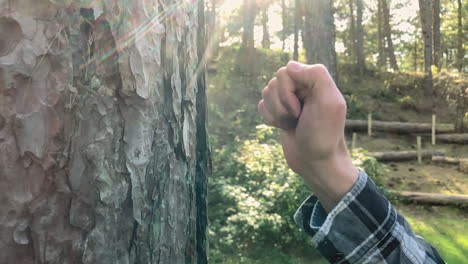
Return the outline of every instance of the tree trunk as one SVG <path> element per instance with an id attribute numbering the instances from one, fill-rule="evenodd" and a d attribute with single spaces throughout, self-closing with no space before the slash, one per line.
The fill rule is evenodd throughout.
<path id="1" fill-rule="evenodd" d="M 419 57 L 418 50 L 418 38 L 419 32 L 416 32 L 414 41 L 414 45 L 413 62 L 414 72 L 417 72 L 418 70 L 418 61 Z M 416 30 L 417 31 L 418 31 L 417 27 Z"/>
<path id="2" fill-rule="evenodd" d="M 349 44 L 348 53 L 350 57 L 350 60 L 354 62 L 357 55 L 357 48 L 356 44 L 357 42 L 356 21 L 354 13 L 354 2 L 357 0 L 350 0 L 348 1 L 350 12 L 350 21 L 349 40 Z"/>
<path id="3" fill-rule="evenodd" d="M 9 2 L 8 7 L 0 5 L 0 119 L 4 120 L 0 132 L 0 263 L 40 264 L 175 263 L 207 263 L 206 248 L 206 192 L 208 156 L 205 123 L 205 72 L 202 60 L 205 47 L 203 0 L 190 7 L 180 6 L 176 0 L 166 1 L 164 6 L 158 1 L 106 1 L 105 5 L 97 1 L 83 2 L 26 0 Z M 175 13 L 178 19 L 170 19 Z"/>
<path id="4" fill-rule="evenodd" d="M 463 15 L 463 11 L 462 0 L 458 0 L 458 24 L 457 31 L 458 35 L 457 40 L 458 38 L 457 45 L 457 68 L 459 72 L 463 72 L 464 66 L 464 54 L 465 56 L 464 47 L 464 42 L 463 25 L 462 21 Z"/>
<path id="5" fill-rule="evenodd" d="M 440 59 L 441 55 L 441 37 L 440 28 L 441 24 L 440 19 L 440 0 L 433 0 L 432 13 L 433 17 L 432 22 L 433 22 L 432 26 L 433 32 L 433 64 L 437 67 L 438 71 L 440 71 L 441 63 Z"/>
<path id="6" fill-rule="evenodd" d="M 356 46 L 357 64 L 359 68 L 359 72 L 361 76 L 362 76 L 366 68 L 365 64 L 364 43 L 364 30 L 362 22 L 363 18 L 363 11 L 364 7 L 363 4 L 363 0 L 357 0 L 357 6 L 356 4 L 357 10 L 357 22 L 356 20 L 357 28 L 357 37 Z"/>
<path id="7" fill-rule="evenodd" d="M 244 0 L 243 5 L 243 23 L 242 44 L 242 48 L 245 50 L 250 50 L 250 51 L 254 50 L 255 46 L 254 39 L 254 30 L 256 14 L 256 5 L 255 0 Z"/>
<path id="8" fill-rule="evenodd" d="M 300 0 L 295 0 L 295 11 L 294 18 L 295 16 L 294 27 L 294 42 L 293 59 L 294 61 L 298 61 L 299 59 L 299 28 L 300 28 L 302 24 L 302 20 L 301 7 Z"/>
<path id="9" fill-rule="evenodd" d="M 433 87 L 432 72 L 432 59 L 433 51 L 432 42 L 433 38 L 432 29 L 432 0 L 419 0 L 420 14 L 424 46 L 424 72 L 425 74 L 424 79 L 425 89 L 431 93 L 432 97 L 432 107 L 433 113 L 435 110 L 435 105 L 434 101 L 435 95 L 435 91 Z"/>
<path id="10" fill-rule="evenodd" d="M 270 49 L 271 42 L 270 41 L 270 35 L 268 29 L 268 7 L 265 7 L 267 8 L 263 11 L 262 18 L 262 24 L 263 34 L 262 43 L 262 47 L 266 49 Z"/>
<path id="11" fill-rule="evenodd" d="M 338 82 L 337 64 L 335 46 L 335 29 L 333 13 L 334 14 L 333 0 L 309 0 L 304 2 L 306 13 L 305 17 L 304 40 L 304 45 L 306 52 L 307 62 L 311 64 L 321 63 L 325 65 L 336 82 Z"/>
<path id="12" fill-rule="evenodd" d="M 282 51 L 285 52 L 286 38 L 286 30 L 287 26 L 286 15 L 286 5 L 285 0 L 281 0 L 282 16 Z"/>
<path id="13" fill-rule="evenodd" d="M 377 0 L 378 4 L 377 19 L 377 23 L 378 51 L 378 61 L 377 63 L 379 68 L 383 68 L 386 64 L 386 58 L 384 49 L 383 20 L 382 1 L 384 0 Z"/>
<path id="14" fill-rule="evenodd" d="M 390 61 L 390 65 L 394 71 L 398 71 L 399 70 L 396 59 L 394 47 L 393 45 L 390 22 L 390 13 L 388 5 L 387 0 L 381 0 L 383 16 L 384 21 L 383 22 L 383 29 L 386 40 L 387 45 L 387 49 L 386 50 Z"/>

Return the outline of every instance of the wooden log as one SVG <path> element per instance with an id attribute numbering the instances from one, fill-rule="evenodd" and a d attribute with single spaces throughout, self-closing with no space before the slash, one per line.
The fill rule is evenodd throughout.
<path id="1" fill-rule="evenodd" d="M 459 171 L 466 173 L 468 173 L 468 158 L 457 158 L 449 157 L 437 156 L 433 156 L 432 159 L 433 162 L 444 163 L 455 165 L 459 165 L 458 166 Z"/>
<path id="2" fill-rule="evenodd" d="M 445 163 L 455 165 L 459 165 L 461 159 L 457 158 L 441 156 L 433 156 L 432 159 L 433 162 L 441 163 Z"/>
<path id="3" fill-rule="evenodd" d="M 378 131 L 400 133 L 404 134 L 413 133 L 432 133 L 432 123 L 416 123 L 396 122 L 392 122 L 378 121 L 372 120 L 372 131 Z M 354 132 L 357 131 L 368 131 L 368 120 L 346 120 L 346 130 Z M 436 134 L 443 134 L 452 133 L 456 130 L 453 124 L 436 124 L 435 129 Z"/>
<path id="4" fill-rule="evenodd" d="M 451 134 L 437 135 L 436 138 L 438 141 L 446 143 L 463 144 L 468 144 L 468 134 L 464 133 L 466 134 Z"/>
<path id="5" fill-rule="evenodd" d="M 418 152 L 416 151 L 393 151 L 389 152 L 370 152 L 369 155 L 375 158 L 380 161 L 395 161 L 416 160 L 418 157 Z M 430 158 L 433 156 L 441 156 L 445 155 L 445 151 L 441 150 L 427 150 L 425 151 L 421 151 L 421 157 L 424 158 Z"/>
<path id="6" fill-rule="evenodd" d="M 444 205 L 457 205 L 468 206 L 468 195 L 452 195 L 432 193 L 417 192 L 401 191 L 390 191 L 390 193 L 406 200 L 414 202 L 423 204 Z"/>

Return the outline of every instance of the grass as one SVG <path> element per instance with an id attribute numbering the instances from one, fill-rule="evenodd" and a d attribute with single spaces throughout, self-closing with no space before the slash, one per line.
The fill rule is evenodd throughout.
<path id="1" fill-rule="evenodd" d="M 406 205 L 398 205 L 399 210 L 406 218 L 413 228 L 416 233 L 421 236 L 429 242 L 436 248 L 447 263 L 465 263 L 468 259 L 468 212 L 456 208 L 446 207 Z"/>

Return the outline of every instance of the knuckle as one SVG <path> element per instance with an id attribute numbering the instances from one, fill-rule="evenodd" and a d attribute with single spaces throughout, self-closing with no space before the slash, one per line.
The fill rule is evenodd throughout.
<path id="1" fill-rule="evenodd" d="M 315 64 L 310 68 L 313 73 L 319 76 L 327 76 L 329 74 L 328 70 L 326 66 L 322 64 Z"/>
<path id="2" fill-rule="evenodd" d="M 263 87 L 262 94 L 262 98 L 265 98 L 267 96 L 269 88 L 268 90 L 268 86 L 264 88 Z"/>
<path id="3" fill-rule="evenodd" d="M 287 69 L 286 67 L 282 67 L 276 72 L 276 76 L 282 76 L 286 74 L 287 74 Z"/>
<path id="4" fill-rule="evenodd" d="M 278 81 L 276 77 L 275 77 L 271 79 L 268 84 L 268 87 L 275 87 L 277 85 Z"/>

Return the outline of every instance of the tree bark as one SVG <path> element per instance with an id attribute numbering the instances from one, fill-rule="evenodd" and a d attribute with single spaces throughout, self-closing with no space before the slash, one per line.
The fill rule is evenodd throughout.
<path id="1" fill-rule="evenodd" d="M 407 133 L 432 133 L 432 123 L 416 123 L 398 122 L 372 121 L 372 129 L 375 131 L 391 132 L 404 134 Z M 367 131 L 368 127 L 368 120 L 346 120 L 346 131 Z M 436 124 L 436 133 L 453 133 L 455 130 L 455 126 L 452 124 Z"/>
<path id="2" fill-rule="evenodd" d="M 432 22 L 433 22 L 432 26 L 433 34 L 433 64 L 437 67 L 438 71 L 440 71 L 441 63 L 440 56 L 441 58 L 441 35 L 440 28 L 441 24 L 440 17 L 440 0 L 433 0 L 432 11 L 432 15 L 433 17 Z"/>
<path id="3" fill-rule="evenodd" d="M 396 59 L 392 38 L 390 20 L 390 13 L 388 5 L 387 0 L 381 0 L 382 9 L 383 17 L 383 29 L 386 41 L 387 46 L 386 47 L 386 51 L 388 55 L 390 63 L 390 65 L 394 71 L 398 71 L 399 70 L 398 65 Z"/>
<path id="4" fill-rule="evenodd" d="M 9 30 L 0 32 L 0 119 L 4 120 L 0 132 L 0 263 L 42 264 L 177 263 L 207 263 L 206 248 L 206 192 L 208 155 L 205 124 L 205 72 L 202 60 L 205 48 L 203 0 L 191 6 L 180 5 L 178 1 L 140 1 L 95 1 L 89 2 L 20 0 L 0 3 L 0 28 Z"/>
<path id="5" fill-rule="evenodd" d="M 332 0 L 309 0 L 304 3 L 306 12 L 305 17 L 304 40 L 304 45 L 306 52 L 307 62 L 311 64 L 315 64 L 317 63 L 324 64 L 328 69 L 335 82 L 338 82 L 338 77 L 335 44 L 335 34 L 336 36 L 334 21 L 334 9 Z"/>
<path id="6" fill-rule="evenodd" d="M 422 30 L 424 45 L 424 72 L 425 74 L 424 79 L 425 89 L 431 93 L 432 97 L 432 109 L 435 113 L 435 104 L 434 100 L 435 96 L 435 91 L 433 86 L 432 65 L 433 48 L 432 43 L 433 38 L 432 23 L 432 0 L 419 0 L 420 15 Z"/>
<path id="7" fill-rule="evenodd" d="M 359 68 L 360 77 L 361 76 L 362 76 L 366 68 L 365 62 L 364 45 L 364 30 L 362 22 L 363 18 L 363 11 L 364 7 L 363 4 L 363 0 L 356 0 L 357 6 L 356 4 L 357 10 L 357 18 L 356 22 L 357 26 L 357 35 L 356 48 L 357 64 Z"/>
<path id="8" fill-rule="evenodd" d="M 457 45 L 457 67 L 459 72 L 463 72 L 464 68 L 464 59 L 465 53 L 463 44 L 464 44 L 463 24 L 462 20 L 463 16 L 463 11 L 462 0 L 457 0 L 458 6 L 458 18 L 457 16 L 458 24 L 457 31 L 458 35 L 457 40 L 458 38 Z"/>
<path id="9" fill-rule="evenodd" d="M 369 156 L 373 157 L 379 161 L 401 161 L 414 160 L 418 158 L 418 152 L 416 151 L 392 151 L 388 152 L 369 152 Z M 445 151 L 441 150 L 429 150 L 427 151 L 422 151 L 422 155 L 421 153 L 422 158 L 430 158 L 433 156 L 441 156 L 445 155 Z"/>

